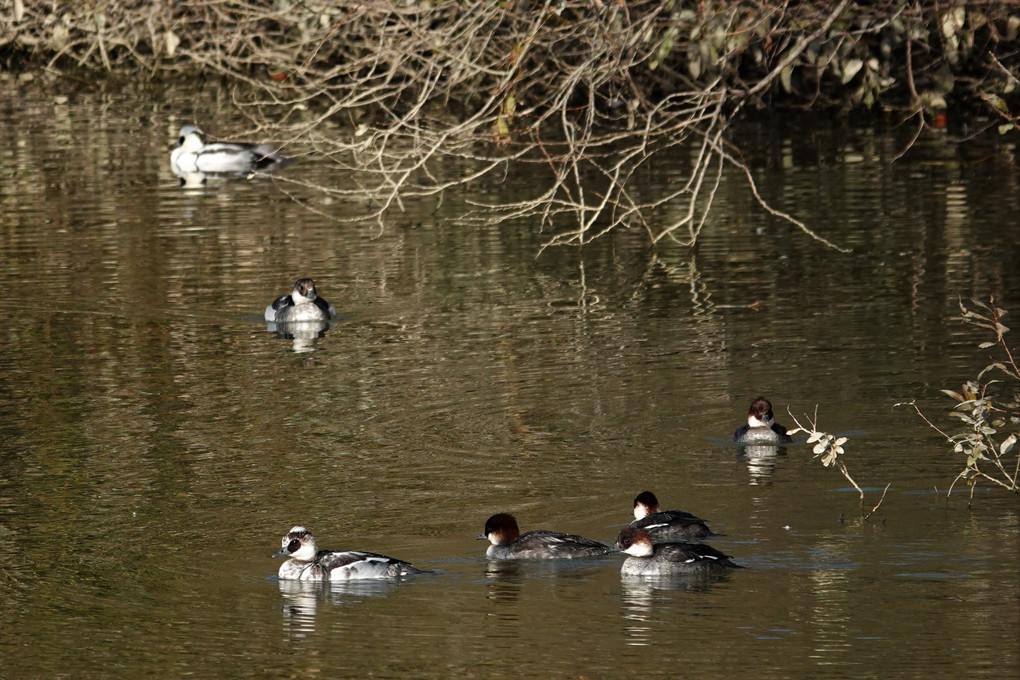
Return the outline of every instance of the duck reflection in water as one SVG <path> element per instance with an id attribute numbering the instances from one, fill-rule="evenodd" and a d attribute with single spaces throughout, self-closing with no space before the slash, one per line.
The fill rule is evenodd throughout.
<path id="1" fill-rule="evenodd" d="M 317 609 L 320 602 L 338 606 L 358 604 L 365 598 L 384 595 L 400 586 L 401 581 L 387 580 L 334 581 L 306 581 L 281 579 L 278 583 L 282 598 L 283 628 L 287 636 L 292 639 L 304 638 L 315 631 Z"/>
<path id="2" fill-rule="evenodd" d="M 521 570 L 522 563 L 518 561 L 494 560 L 488 560 L 485 572 L 487 582 L 486 599 L 501 602 L 516 602 L 519 598 L 525 580 Z"/>
<path id="3" fill-rule="evenodd" d="M 279 323 L 273 322 L 267 322 L 267 332 L 272 333 L 278 338 L 292 341 L 292 351 L 296 353 L 314 352 L 318 349 L 317 344 L 318 340 L 326 335 L 327 331 L 331 328 L 331 323 L 323 321 L 309 321 L 305 322 Z"/>
<path id="4" fill-rule="evenodd" d="M 738 447 L 736 458 L 738 462 L 746 463 L 749 475 L 749 486 L 763 486 L 770 485 L 780 457 L 786 455 L 785 447 L 770 445 L 746 445 Z"/>
<path id="5" fill-rule="evenodd" d="M 279 580 L 279 587 L 282 598 L 283 624 L 284 632 L 291 638 L 302 638 L 314 632 L 319 598 L 327 592 L 330 584 L 326 582 L 320 582 L 285 580 Z"/>
<path id="6" fill-rule="evenodd" d="M 487 559 L 485 574 L 488 584 L 487 599 L 499 601 L 516 601 L 528 581 L 545 580 L 566 578 L 587 579 L 604 569 L 604 562 L 599 560 L 521 560 Z"/>
<path id="7" fill-rule="evenodd" d="M 656 605 L 674 611 L 677 607 L 676 590 L 697 594 L 703 594 L 728 581 L 728 574 L 723 573 L 661 577 L 656 578 L 621 575 L 621 613 L 627 646 L 646 646 L 652 644 L 654 633 L 661 624 L 662 613 L 655 614 Z"/>
<path id="8" fill-rule="evenodd" d="M 206 189 L 208 176 L 204 173 L 198 172 L 189 172 L 178 175 L 180 182 L 180 186 L 185 189 Z"/>

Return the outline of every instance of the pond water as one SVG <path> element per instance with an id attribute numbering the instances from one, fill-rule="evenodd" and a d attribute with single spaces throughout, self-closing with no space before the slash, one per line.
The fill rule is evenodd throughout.
<path id="1" fill-rule="evenodd" d="M 767 197 L 852 253 L 838 254 L 757 208 L 738 173 L 728 174 L 697 249 L 648 245 L 644 233 L 622 231 L 583 249 L 538 250 L 547 237 L 525 222 L 485 228 L 463 217 L 467 192 L 391 215 L 385 227 L 339 222 L 366 207 L 329 201 L 290 182 L 234 181 L 185 190 L 170 172 L 168 147 L 182 123 L 197 122 L 215 137 L 247 132 L 228 89 L 213 80 L 187 88 L 96 85 L 68 93 L 69 82 L 20 82 L 7 76 L 0 113 L 0 309 L 6 321 L 0 335 L 0 652 L 6 677 L 270 677 L 561 678 L 672 677 L 689 672 L 736 677 L 1016 677 L 1020 671 L 1020 507 L 1015 496 L 987 487 L 946 500 L 945 490 L 963 464 L 904 402 L 914 400 L 943 428 L 954 427 L 941 388 L 957 389 L 989 362 L 988 337 L 958 320 L 958 300 L 990 295 L 1020 316 L 1020 181 L 1014 148 L 957 147 L 948 136 L 926 135 L 899 160 L 912 131 L 761 117 L 737 136 Z M 477 536 L 490 513 L 512 511 L 525 529 L 550 528 L 612 542 L 642 489 L 712 521 L 714 544 L 747 568 L 710 583 L 621 581 L 618 558 L 563 564 L 489 564 Z M 435 571 L 397 584 L 321 587 L 279 582 L 272 554 L 295 523 L 314 531 L 322 547 L 372 549 Z M 728 442 L 758 394 L 771 398 L 780 423 L 817 411 L 820 428 L 848 435 L 845 460 L 872 506 L 892 484 L 877 514 L 861 523 L 856 492 L 803 444 L 748 454 Z M 320 337 L 294 340 L 268 332 L 261 310 L 300 276 L 312 276 L 342 317 Z M 344 182 L 329 165 L 303 157 L 283 174 L 315 182 Z M 649 183 L 672 181 L 678 169 L 664 168 Z"/>

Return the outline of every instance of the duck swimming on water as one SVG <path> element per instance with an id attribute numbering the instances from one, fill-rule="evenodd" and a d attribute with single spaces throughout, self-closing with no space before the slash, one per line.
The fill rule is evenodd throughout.
<path id="1" fill-rule="evenodd" d="M 290 294 L 280 296 L 266 307 L 264 317 L 267 322 L 284 323 L 328 321 L 336 317 L 336 311 L 332 304 L 317 295 L 314 279 L 309 278 L 301 278 L 296 281 Z"/>
<path id="2" fill-rule="evenodd" d="M 751 403 L 747 419 L 747 424 L 736 429 L 734 435 L 734 441 L 741 444 L 775 445 L 793 442 L 793 438 L 787 434 L 787 429 L 774 421 L 771 402 L 760 396 Z"/>
<path id="3" fill-rule="evenodd" d="M 658 500 L 652 491 L 643 491 L 634 500 L 634 519 L 629 526 L 646 530 L 655 543 L 694 540 L 719 535 L 709 529 L 706 521 L 688 512 L 679 510 L 660 510 Z"/>
<path id="4" fill-rule="evenodd" d="M 485 524 L 483 534 L 476 538 L 491 541 L 485 555 L 490 559 L 571 559 L 603 556 L 611 553 L 612 549 L 603 543 L 576 535 L 546 530 L 535 530 L 521 534 L 515 518 L 508 513 L 500 513 L 490 516 Z"/>
<path id="5" fill-rule="evenodd" d="M 275 147 L 265 144 L 218 142 L 206 142 L 205 133 L 195 125 L 185 125 L 180 129 L 177 143 L 172 148 L 170 163 L 172 170 L 176 176 L 183 178 L 199 175 L 218 177 L 242 177 L 254 172 L 270 173 L 285 166 L 291 159 L 279 153 Z"/>
<path id="6" fill-rule="evenodd" d="M 278 573 L 280 579 L 308 581 L 340 581 L 370 579 L 391 579 L 421 573 L 421 570 L 404 561 L 375 553 L 351 550 L 347 551 L 318 550 L 314 536 L 303 526 L 295 526 L 281 539 L 281 549 L 272 556 L 289 558 L 281 566 Z"/>
<path id="7" fill-rule="evenodd" d="M 628 555 L 621 568 L 621 575 L 626 576 L 648 576 L 701 575 L 724 571 L 730 568 L 741 568 L 739 564 L 734 563 L 729 556 L 710 546 L 699 543 L 675 542 L 656 544 L 646 530 L 627 526 L 620 532 L 616 544 L 616 548 Z"/>

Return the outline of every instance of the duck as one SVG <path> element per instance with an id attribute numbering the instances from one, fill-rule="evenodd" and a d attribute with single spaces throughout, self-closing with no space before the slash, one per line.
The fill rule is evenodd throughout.
<path id="1" fill-rule="evenodd" d="M 367 579 L 390 579 L 424 573 L 409 563 L 392 557 L 370 552 L 350 550 L 346 551 L 318 550 L 315 538 L 304 526 L 295 526 L 281 539 L 281 548 L 272 557 L 289 557 L 279 568 L 278 576 L 282 580 L 317 581 L 343 581 Z"/>
<path id="2" fill-rule="evenodd" d="M 521 535 L 515 516 L 507 513 L 498 513 L 489 517 L 485 524 L 483 533 L 475 538 L 490 541 L 486 554 L 486 558 L 504 560 L 529 559 L 571 559 L 597 557 L 610 554 L 614 551 L 604 543 L 576 535 L 546 530 L 533 530 Z"/>
<path id="3" fill-rule="evenodd" d="M 774 422 L 771 402 L 759 395 L 751 404 L 747 418 L 747 424 L 737 428 L 734 433 L 734 441 L 740 444 L 773 445 L 793 442 L 793 438 L 787 434 L 787 428 Z"/>
<path id="4" fill-rule="evenodd" d="M 177 177 L 186 178 L 198 176 L 229 177 L 243 177 L 255 172 L 270 173 L 283 167 L 290 162 L 290 158 L 278 153 L 275 147 L 265 144 L 221 142 L 206 142 L 205 133 L 195 125 L 185 125 L 180 129 L 177 143 L 172 147 L 170 163 L 173 172 Z"/>
<path id="5" fill-rule="evenodd" d="M 618 535 L 615 548 L 628 555 L 621 567 L 621 576 L 632 576 L 705 575 L 742 567 L 732 561 L 731 557 L 712 547 L 702 543 L 671 542 L 665 543 L 654 543 L 648 530 L 627 526 Z"/>
<path id="6" fill-rule="evenodd" d="M 660 543 L 698 539 L 718 535 L 709 528 L 706 521 L 689 512 L 678 510 L 659 510 L 659 502 L 654 493 L 646 490 L 637 495 L 634 500 L 633 514 L 635 519 L 630 523 L 630 527 L 643 529 L 649 533 L 655 543 Z"/>
<path id="7" fill-rule="evenodd" d="M 308 278 L 301 278 L 296 281 L 290 294 L 281 295 L 266 307 L 264 317 L 267 322 L 276 323 L 317 322 L 327 321 L 336 318 L 336 311 L 332 304 L 317 295 L 314 279 Z"/>

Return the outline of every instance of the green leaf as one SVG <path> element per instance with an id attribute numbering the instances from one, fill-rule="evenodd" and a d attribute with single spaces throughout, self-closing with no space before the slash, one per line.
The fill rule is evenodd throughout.
<path id="1" fill-rule="evenodd" d="M 674 45 L 674 38 L 678 30 L 674 27 L 668 30 L 650 58 L 649 61 L 649 69 L 654 70 L 664 61 L 671 51 Z"/>
<path id="2" fill-rule="evenodd" d="M 504 114 L 500 113 L 497 118 L 494 124 L 496 136 L 501 140 L 505 140 L 509 138 L 510 132 L 508 123 Z"/>
<path id="3" fill-rule="evenodd" d="M 1008 107 L 1005 101 L 1000 97 L 994 94 L 985 94 L 984 99 L 994 108 L 1000 112 L 1008 116 L 1010 115 Z"/>

